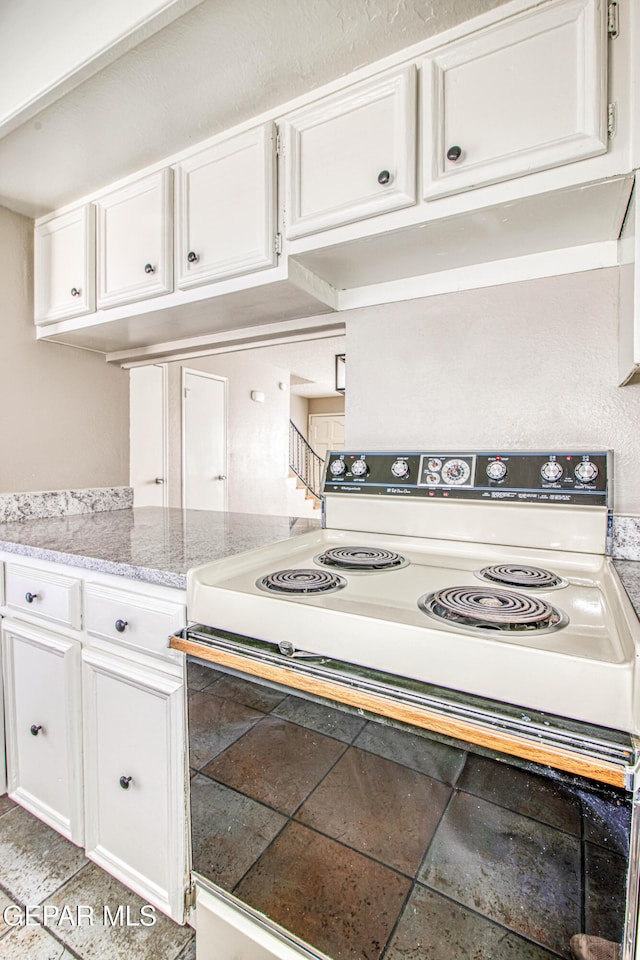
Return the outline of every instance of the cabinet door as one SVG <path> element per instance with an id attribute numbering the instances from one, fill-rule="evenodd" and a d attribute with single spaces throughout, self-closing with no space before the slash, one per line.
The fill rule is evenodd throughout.
<path id="1" fill-rule="evenodd" d="M 81 671 L 79 642 L 48 631 L 6 620 L 3 625 L 4 680 L 6 709 L 8 790 L 11 797 L 70 840 L 81 845 L 83 841 L 83 816 L 81 716 Z"/>
<path id="2" fill-rule="evenodd" d="M 185 833 L 185 760 L 183 683 L 174 677 L 93 651 L 83 651 L 85 760 L 86 851 L 89 857 L 179 923 L 184 920 L 184 891 L 187 879 Z"/>
<path id="3" fill-rule="evenodd" d="M 177 233 L 177 283 L 180 288 L 187 288 L 263 269 L 275 264 L 277 257 L 275 243 L 275 126 L 269 122 L 243 134 L 229 138 L 193 155 L 179 164 L 176 171 Z"/>
<path id="4" fill-rule="evenodd" d="M 173 267 L 172 170 L 166 169 L 101 198 L 97 204 L 98 292 L 98 308 L 110 307 L 160 295 L 173 291 Z"/>
<path id="5" fill-rule="evenodd" d="M 441 48 L 422 62 L 423 98 L 423 162 L 425 199 L 437 198 L 603 153 L 607 150 L 606 118 L 605 5 L 601 0 L 566 0 L 553 4 L 546 4 Z"/>
<path id="6" fill-rule="evenodd" d="M 95 227 L 93 206 L 88 204 L 78 209 L 36 225 L 34 241 L 35 305 L 35 323 L 46 323 L 83 315 L 95 311 Z"/>
<path id="7" fill-rule="evenodd" d="M 285 143 L 286 237 L 294 238 L 414 204 L 416 199 L 415 177 L 416 127 L 416 70 L 411 66 L 327 98 L 286 118 L 284 124 Z"/>

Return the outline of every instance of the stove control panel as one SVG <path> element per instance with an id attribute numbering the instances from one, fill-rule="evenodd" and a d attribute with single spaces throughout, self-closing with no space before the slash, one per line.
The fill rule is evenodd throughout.
<path id="1" fill-rule="evenodd" d="M 331 452 L 327 456 L 324 493 L 361 493 L 398 497 L 409 496 L 480 500 L 607 505 L 608 485 L 611 475 L 612 454 L 608 452 L 457 452 L 437 450 L 406 453 Z"/>

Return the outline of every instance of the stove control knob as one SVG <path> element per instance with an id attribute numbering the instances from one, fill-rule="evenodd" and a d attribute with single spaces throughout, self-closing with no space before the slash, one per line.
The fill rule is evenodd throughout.
<path id="1" fill-rule="evenodd" d="M 409 475 L 409 465 L 405 459 L 396 459 L 391 466 L 391 471 L 394 477 L 401 479 L 406 479 Z"/>
<path id="2" fill-rule="evenodd" d="M 332 476 L 336 477 L 340 477 L 344 475 L 346 470 L 346 466 L 344 460 L 338 459 L 332 462 L 329 467 L 329 471 Z"/>
<path id="3" fill-rule="evenodd" d="M 561 464 L 553 460 L 549 460 L 543 464 L 540 471 L 542 479 L 547 482 L 555 482 L 561 479 L 563 475 L 563 468 Z"/>
<path id="4" fill-rule="evenodd" d="M 489 479 L 495 481 L 501 481 L 507 476 L 507 466 L 505 462 L 500 460 L 495 460 L 488 463 L 486 470 L 486 474 Z"/>
<path id="5" fill-rule="evenodd" d="M 427 485 L 435 485 L 440 483 L 440 477 L 436 474 L 432 473 L 428 473 L 425 478 Z"/>
<path id="6" fill-rule="evenodd" d="M 364 477 L 368 474 L 369 470 L 366 462 L 363 458 L 359 458 L 354 461 L 351 466 L 351 472 L 352 476 L 359 477 Z"/>
<path id="7" fill-rule="evenodd" d="M 587 460 L 578 463 L 574 470 L 574 475 L 577 480 L 582 483 L 592 483 L 597 479 L 599 472 L 597 465 L 591 461 Z"/>

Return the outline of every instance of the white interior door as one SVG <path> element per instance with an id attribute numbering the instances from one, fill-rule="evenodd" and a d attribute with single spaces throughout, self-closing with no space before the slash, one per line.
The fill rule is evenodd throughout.
<path id="1" fill-rule="evenodd" d="M 167 408 L 166 365 L 153 365 L 145 367 L 131 368 L 130 373 L 130 485 L 134 488 L 134 506 L 167 506 L 168 489 L 167 442 Z"/>
<path id="2" fill-rule="evenodd" d="M 227 445 L 226 440 L 226 380 L 209 374 L 184 369 L 183 374 L 183 496 L 185 509 L 226 510 Z"/>
<path id="3" fill-rule="evenodd" d="M 309 442 L 313 450 L 324 460 L 328 450 L 339 450 L 344 449 L 345 425 L 345 419 L 344 414 L 311 414 L 309 418 Z"/>

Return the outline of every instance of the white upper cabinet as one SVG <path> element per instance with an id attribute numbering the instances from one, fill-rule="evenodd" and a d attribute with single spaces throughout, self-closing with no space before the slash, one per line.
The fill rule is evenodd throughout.
<path id="1" fill-rule="evenodd" d="M 275 125 L 269 122 L 246 132 L 222 141 L 183 160 L 176 166 L 176 201 L 177 215 L 176 252 L 177 286 L 183 289 L 267 268 L 276 264 L 276 190 Z"/>
<path id="2" fill-rule="evenodd" d="M 172 169 L 165 169 L 157 173 L 143 178 L 98 200 L 97 207 L 98 294 L 97 299 L 98 308 L 110 307 L 165 294 L 173 290 L 173 260 Z"/>
<path id="3" fill-rule="evenodd" d="M 606 26 L 603 0 L 561 0 L 513 17 L 437 50 L 422 62 L 423 177 L 425 199 L 441 197 L 603 153 L 607 150 L 606 53 Z"/>
<path id="4" fill-rule="evenodd" d="M 87 204 L 80 208 L 38 224 L 35 229 L 34 247 L 35 293 L 35 323 L 47 323 L 84 315 L 95 310 L 95 236 L 93 205 Z"/>
<path id="5" fill-rule="evenodd" d="M 416 68 L 411 66 L 353 87 L 344 92 L 326 98 L 286 118 L 284 124 L 286 237 L 294 238 L 411 205 L 416 202 L 415 169 L 416 141 Z"/>

